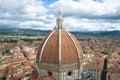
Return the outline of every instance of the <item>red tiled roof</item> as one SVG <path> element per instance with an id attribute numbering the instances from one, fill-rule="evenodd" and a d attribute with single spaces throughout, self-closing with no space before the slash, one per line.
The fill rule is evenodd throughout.
<path id="1" fill-rule="evenodd" d="M 79 59 L 78 54 L 80 55 L 80 59 L 82 59 L 82 55 L 83 53 L 82 48 L 81 48 L 79 43 L 75 37 L 63 29 L 62 31 L 61 29 L 61 43 L 60 41 L 61 45 L 61 63 L 68 63 L 77 62 Z M 40 60 L 40 56 L 42 56 L 42 61 L 44 62 L 59 63 L 59 47 L 60 49 L 59 42 L 59 30 L 54 30 L 56 31 L 52 33 L 54 34 L 50 33 L 43 41 L 42 41 L 37 54 L 37 60 Z M 43 48 L 43 52 L 41 55 L 42 47 Z M 47 39 L 49 36 L 50 36 L 50 37 L 47 41 Z M 52 34 L 51 37 L 50 35 L 51 34 Z M 44 48 L 43 46 L 44 44 Z M 77 50 L 78 47 L 78 51 Z M 79 53 L 77 52 L 79 51 Z"/>
<path id="2" fill-rule="evenodd" d="M 52 77 L 48 76 L 42 76 L 44 77 L 40 77 L 35 80 L 54 80 Z"/>
<path id="3" fill-rule="evenodd" d="M 2 73 L 6 73 L 7 70 L 5 69 L 0 69 L 0 75 Z"/>
<path id="4" fill-rule="evenodd" d="M 29 60 L 35 60 L 36 59 L 36 55 L 29 54 L 28 57 Z"/>
<path id="5" fill-rule="evenodd" d="M 32 72 L 32 80 L 33 80 L 37 79 L 38 75 L 36 68 L 34 68 Z"/>

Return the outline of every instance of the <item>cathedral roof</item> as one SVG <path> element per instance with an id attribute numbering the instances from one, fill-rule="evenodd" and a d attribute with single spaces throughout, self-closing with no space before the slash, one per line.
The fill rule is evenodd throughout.
<path id="1" fill-rule="evenodd" d="M 54 80 L 52 77 L 48 76 L 42 76 L 44 77 L 40 77 L 35 80 Z"/>
<path id="2" fill-rule="evenodd" d="M 70 32 L 66 31 L 65 27 L 64 29 L 63 20 L 61 14 L 61 12 L 59 12 L 59 15 L 57 19 L 57 23 L 56 28 L 49 33 L 41 43 L 37 54 L 37 63 L 41 62 L 45 62 L 58 64 L 60 63 L 64 64 L 68 63 L 77 62 L 82 59 L 82 56 L 83 52 L 81 47 L 78 41 L 77 40 Z"/>

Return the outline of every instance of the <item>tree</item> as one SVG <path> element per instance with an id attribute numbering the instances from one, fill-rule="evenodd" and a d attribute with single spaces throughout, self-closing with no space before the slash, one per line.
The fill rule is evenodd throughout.
<path id="1" fill-rule="evenodd" d="M 107 51 L 101 51 L 101 54 L 108 54 L 106 55 L 111 54 Z"/>

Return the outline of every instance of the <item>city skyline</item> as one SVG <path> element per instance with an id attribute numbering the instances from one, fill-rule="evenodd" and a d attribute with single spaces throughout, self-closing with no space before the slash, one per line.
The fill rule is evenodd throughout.
<path id="1" fill-rule="evenodd" d="M 15 0 L 8 0 L 10 1 L 4 0 L 0 0 L 0 13 L 1 11 L 0 18 L 0 27 L 19 28 L 24 28 L 37 29 L 48 30 L 52 30 L 55 26 L 56 25 L 55 22 L 56 17 L 58 16 L 56 12 L 60 9 L 62 10 L 62 14 L 64 18 L 64 23 L 67 30 L 82 31 L 105 31 L 120 30 L 120 12 L 119 14 L 120 9 L 120 5 L 119 0 L 21 0 L 23 1 Z"/>

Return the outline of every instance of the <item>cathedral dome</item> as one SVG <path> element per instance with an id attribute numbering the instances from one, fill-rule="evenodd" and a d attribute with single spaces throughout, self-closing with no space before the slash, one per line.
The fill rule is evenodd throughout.
<path id="1" fill-rule="evenodd" d="M 50 77 L 55 80 L 70 80 L 81 79 L 82 66 L 83 60 L 83 52 L 81 47 L 79 43 L 75 37 L 69 32 L 65 30 L 63 23 L 63 19 L 61 15 L 61 11 L 59 11 L 59 15 L 56 21 L 56 26 L 42 41 L 38 50 L 38 52 L 36 56 L 36 60 L 37 64 L 35 69 L 37 74 L 32 76 L 34 80 L 34 78 L 40 78 L 40 80 L 42 79 L 42 77 L 46 76 Z M 47 78 L 43 79 L 46 80 L 47 80 Z"/>
<path id="2" fill-rule="evenodd" d="M 69 63 L 76 62 L 80 59 L 82 59 L 82 50 L 79 43 L 74 36 L 65 30 L 64 29 L 60 30 L 56 29 L 52 31 L 41 43 L 39 50 L 38 49 L 37 59 L 42 62 L 58 63 L 60 62 L 64 64 L 65 63 Z"/>
<path id="3" fill-rule="evenodd" d="M 82 59 L 82 56 L 83 52 L 81 47 L 79 43 L 75 37 L 69 32 L 64 29 L 63 26 L 63 20 L 61 14 L 61 12 L 59 12 L 59 17 L 57 19 L 57 23 L 56 28 L 47 35 L 45 39 L 41 42 L 37 55 L 37 63 L 39 64 L 41 62 L 52 63 L 57 64 L 62 63 L 60 64 L 65 64 L 69 63 L 78 62 Z"/>

